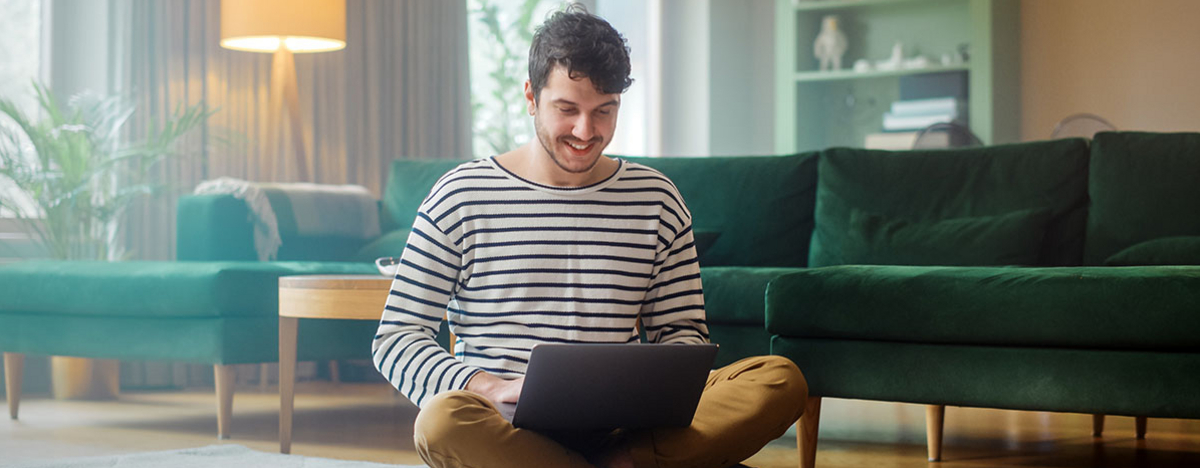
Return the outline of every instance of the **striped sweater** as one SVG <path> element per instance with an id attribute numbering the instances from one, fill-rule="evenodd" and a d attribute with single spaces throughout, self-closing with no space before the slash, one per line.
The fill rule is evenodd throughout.
<path id="1" fill-rule="evenodd" d="M 702 343 L 708 340 L 700 278 L 689 213 L 673 183 L 655 169 L 622 160 L 613 176 L 596 184 L 575 188 L 556 188 L 524 180 L 488 158 L 466 163 L 443 175 L 420 206 L 372 346 L 375 366 L 409 400 L 420 406 L 440 392 L 462 389 L 476 372 L 485 371 L 506 379 L 523 376 L 531 349 L 537 343 L 629 343 L 638 341 L 636 325 L 639 316 L 649 341 L 659 343 Z M 454 357 L 433 341 L 444 315 L 457 338 Z"/>

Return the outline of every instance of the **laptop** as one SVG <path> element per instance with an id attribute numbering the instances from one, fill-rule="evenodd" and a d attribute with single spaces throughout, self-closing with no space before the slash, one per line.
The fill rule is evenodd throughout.
<path id="1" fill-rule="evenodd" d="M 540 344 L 532 349 L 520 398 L 517 404 L 499 404 L 500 413 L 516 427 L 544 431 L 583 431 L 672 427 L 685 427 L 690 425 L 717 353 L 719 345 L 621 344 Z"/>

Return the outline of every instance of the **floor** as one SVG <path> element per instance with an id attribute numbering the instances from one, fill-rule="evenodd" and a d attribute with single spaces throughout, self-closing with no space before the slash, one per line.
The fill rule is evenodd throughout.
<path id="1" fill-rule="evenodd" d="M 947 408 L 944 461 L 936 464 L 925 461 L 923 406 L 828 399 L 823 404 L 821 436 L 817 461 L 819 468 L 852 467 L 942 467 L 946 468 L 1037 467 L 1167 467 L 1200 466 L 1200 421 L 1150 419 L 1148 440 L 1136 441 L 1132 418 L 1110 417 L 1103 438 L 1092 438 L 1089 415 Z M 194 447 L 229 442 L 268 452 L 278 451 L 278 398 L 274 390 L 240 389 L 235 398 L 232 440 L 215 440 L 215 398 L 211 389 L 165 392 L 124 392 L 118 401 L 56 401 L 42 395 L 28 395 L 21 404 L 20 421 L 0 420 L 0 467 L 7 461 L 97 455 Z M 297 391 L 293 454 L 404 464 L 421 463 L 411 447 L 411 423 L 416 409 L 384 384 L 333 384 L 326 382 L 301 382 Z M 794 433 L 789 432 L 745 463 L 760 468 L 797 467 Z"/>

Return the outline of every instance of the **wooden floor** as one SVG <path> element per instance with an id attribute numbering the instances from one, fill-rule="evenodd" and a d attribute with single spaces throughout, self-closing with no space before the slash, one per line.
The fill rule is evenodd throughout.
<path id="1" fill-rule="evenodd" d="M 824 404 L 817 467 L 942 467 L 946 468 L 1033 467 L 1200 467 L 1200 421 L 1150 419 L 1148 440 L 1135 441 L 1132 418 L 1109 418 L 1104 437 L 1092 438 L 1090 415 L 947 408 L 944 462 L 928 463 L 925 456 L 923 406 L 827 399 Z M 102 402 L 56 401 L 41 395 L 28 395 L 21 406 L 20 421 L 0 420 L 0 465 L 17 460 L 86 456 L 195 447 L 213 444 L 241 444 L 260 451 L 278 451 L 278 394 L 240 388 L 235 398 L 232 440 L 215 440 L 215 398 L 210 389 L 168 392 L 124 393 L 119 400 Z M 412 449 L 411 425 L 416 409 L 384 384 L 335 384 L 310 382 L 298 385 L 293 454 L 404 464 L 421 463 Z M 797 467 L 794 435 L 791 431 L 745 463 L 760 468 Z"/>

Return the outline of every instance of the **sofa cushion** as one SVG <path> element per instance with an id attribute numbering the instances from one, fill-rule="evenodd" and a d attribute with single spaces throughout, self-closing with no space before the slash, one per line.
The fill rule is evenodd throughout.
<path id="1" fill-rule="evenodd" d="M 1092 201 L 1087 226 L 1086 264 L 1099 265 L 1111 256 L 1138 243 L 1171 236 L 1200 236 L 1200 152 L 1200 133 L 1103 132 L 1096 135 L 1093 143 L 1089 180 L 1089 193 Z"/>
<path id="2" fill-rule="evenodd" d="M 245 201 L 228 194 L 183 195 L 178 202 L 176 259 L 190 261 L 229 261 L 258 260 L 258 255 L 255 249 L 252 215 Z M 353 236 L 329 235 L 307 235 L 298 232 L 290 207 L 280 206 L 277 216 L 282 243 L 277 254 L 277 259 L 292 261 L 346 261 L 366 243 L 362 238 Z M 281 203 L 279 196 L 269 197 L 274 205 Z"/>
<path id="3" fill-rule="evenodd" d="M 444 175 L 457 166 L 468 161 L 459 159 L 399 159 L 392 162 L 382 200 L 381 224 L 384 232 L 389 232 L 398 229 L 407 229 L 411 227 L 421 202 L 427 197 L 435 183 Z"/>
<path id="4" fill-rule="evenodd" d="M 703 266 L 753 266 L 798 267 L 806 265 L 813 224 L 812 214 L 816 187 L 816 152 L 779 156 L 708 157 L 666 158 L 630 157 L 624 159 L 657 169 L 674 182 L 693 216 L 694 230 L 722 233 L 702 257 Z"/>
<path id="5" fill-rule="evenodd" d="M 827 235 L 823 251 L 829 254 L 827 261 L 837 264 L 928 265 L 967 266 L 1036 265 L 1050 214 L 1049 209 L 1027 209 L 991 216 L 953 218 L 929 222 L 913 221 L 852 209 L 850 214 L 849 229 L 844 235 Z"/>
<path id="6" fill-rule="evenodd" d="M 1200 236 L 1174 236 L 1143 242 L 1124 249 L 1105 260 L 1105 264 L 1111 266 L 1162 265 L 1200 265 Z"/>
<path id="7" fill-rule="evenodd" d="M 370 242 L 361 249 L 353 256 L 352 260 L 359 261 L 373 262 L 380 257 L 400 257 L 405 247 L 411 231 L 410 229 L 398 229 L 387 233 L 376 239 Z"/>
<path id="8" fill-rule="evenodd" d="M 129 262 L 60 261 L 27 261 L 0 266 L 0 313 L 114 316 L 187 317 L 275 316 L 278 312 L 278 277 L 286 275 L 315 274 L 377 274 L 374 265 L 365 263 L 307 262 Z"/>
<path id="9" fill-rule="evenodd" d="M 808 266 L 843 265 L 840 236 L 861 236 L 863 226 L 851 223 L 855 211 L 877 214 L 885 218 L 932 225 L 950 219 L 1002 216 L 1024 210 L 1048 209 L 1050 214 L 1037 254 L 1036 265 L 1078 265 L 1081 260 L 1087 198 L 1087 143 L 1081 138 L 964 149 L 897 152 L 841 148 L 826 149 L 820 156 L 814 231 Z M 942 255 L 920 263 L 970 264 L 978 259 L 968 257 L 953 259 Z M 865 263 L 887 263 L 892 252 L 880 251 L 880 257 L 856 256 L 855 260 Z"/>
<path id="10" fill-rule="evenodd" d="M 1032 268 L 978 267 L 840 266 L 801 270 L 775 279 L 769 284 L 766 301 L 767 328 L 774 335 L 838 339 L 1006 346 L 1038 346 L 1094 349 L 1197 350 L 1200 344 L 1200 267 L 1176 266 Z"/>

